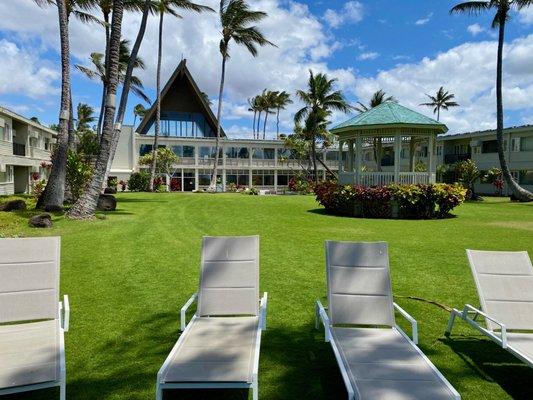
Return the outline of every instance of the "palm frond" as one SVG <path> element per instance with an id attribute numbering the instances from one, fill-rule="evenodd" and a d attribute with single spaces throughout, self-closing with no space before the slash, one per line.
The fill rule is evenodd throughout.
<path id="1" fill-rule="evenodd" d="M 493 1 L 468 1 L 455 5 L 450 11 L 451 14 L 455 14 L 466 13 L 470 15 L 478 15 L 488 10 L 493 7 Z"/>
<path id="2" fill-rule="evenodd" d="M 84 11 L 74 10 L 73 9 L 72 13 L 75 17 L 83 23 L 94 23 L 105 27 L 107 24 L 103 21 L 89 13 Z"/>

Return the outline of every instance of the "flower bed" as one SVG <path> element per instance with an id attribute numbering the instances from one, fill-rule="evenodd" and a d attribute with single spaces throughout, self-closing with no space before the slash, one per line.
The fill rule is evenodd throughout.
<path id="1" fill-rule="evenodd" d="M 344 186 L 329 181 L 318 184 L 315 188 L 316 199 L 325 208 L 326 212 L 330 214 L 354 217 L 377 218 L 394 218 L 423 219 L 446 218 L 454 208 L 464 202 L 466 194 L 466 189 L 459 185 L 443 184 L 417 185 L 391 185 L 379 187 L 351 186 Z"/>

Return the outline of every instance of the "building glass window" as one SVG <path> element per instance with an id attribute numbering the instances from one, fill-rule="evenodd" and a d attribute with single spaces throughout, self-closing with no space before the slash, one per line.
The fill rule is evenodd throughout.
<path id="1" fill-rule="evenodd" d="M 290 171 L 278 171 L 277 176 L 277 182 L 278 186 L 288 186 L 290 180 L 293 176 L 293 173 Z"/>
<path id="2" fill-rule="evenodd" d="M 482 153 L 497 153 L 497 140 L 490 140 L 486 141 L 483 141 L 482 144 L 481 149 L 482 147 Z"/>
<path id="3" fill-rule="evenodd" d="M 227 170 L 226 175 L 226 184 L 228 185 L 232 183 L 239 187 L 249 186 L 249 171 L 247 170 Z"/>
<path id="4" fill-rule="evenodd" d="M 216 133 L 210 126 L 203 115 L 204 114 L 198 113 L 174 112 L 161 112 L 161 130 L 160 134 L 163 136 L 180 137 L 215 137 Z M 155 135 L 155 121 L 151 121 L 141 133 L 149 135 Z"/>
<path id="5" fill-rule="evenodd" d="M 249 152 L 248 148 L 244 147 L 227 147 L 225 151 L 226 155 L 227 158 L 236 159 L 248 159 L 249 157 Z"/>
<path id="6" fill-rule="evenodd" d="M 0 183 L 12 183 L 13 181 L 13 166 L 8 166 L 10 165 L 6 166 L 6 171 L 4 172 L 0 172 Z"/>
<path id="7" fill-rule="evenodd" d="M 199 170 L 198 173 L 198 181 L 200 186 L 208 186 L 210 185 L 211 177 L 211 172 L 213 172 L 209 169 L 204 169 L 206 170 Z M 217 175 L 217 181 L 218 183 L 221 179 L 221 175 Z"/>
<path id="8" fill-rule="evenodd" d="M 275 149 L 271 148 L 255 148 L 253 149 L 252 150 L 252 158 L 255 159 L 274 159 Z"/>
<path id="9" fill-rule="evenodd" d="M 0 127 L 0 139 L 3 140 L 8 141 L 7 134 L 5 127 L 1 126 Z"/>
<path id="10" fill-rule="evenodd" d="M 523 151 L 533 151 L 533 137 L 522 137 L 521 139 L 520 150 Z"/>
<path id="11" fill-rule="evenodd" d="M 211 147 L 201 146 L 199 152 L 199 157 L 203 159 L 214 159 L 216 154 L 216 147 Z M 223 157 L 222 156 L 222 150 L 220 147 L 219 152 L 219 158 Z"/>
<path id="12" fill-rule="evenodd" d="M 255 186 L 274 186 L 274 171 L 272 170 L 253 170 L 252 173 L 252 185 Z"/>
<path id="13" fill-rule="evenodd" d="M 153 146 L 148 144 L 141 144 L 139 150 L 139 155 L 142 156 L 143 156 L 152 152 L 152 150 Z"/>
<path id="14" fill-rule="evenodd" d="M 193 158 L 194 156 L 194 146 L 186 146 L 178 145 L 176 146 L 171 146 L 171 149 L 175 155 L 181 158 Z"/>
<path id="15" fill-rule="evenodd" d="M 519 183 L 522 185 L 533 185 L 533 170 L 529 170 L 531 171 L 520 171 L 519 176 Z"/>
<path id="16" fill-rule="evenodd" d="M 326 154 L 326 160 L 329 161 L 338 161 L 338 151 L 327 151 Z"/>

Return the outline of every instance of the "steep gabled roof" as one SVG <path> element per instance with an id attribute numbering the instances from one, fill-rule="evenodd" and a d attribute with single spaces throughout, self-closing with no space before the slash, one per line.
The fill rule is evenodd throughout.
<path id="1" fill-rule="evenodd" d="M 166 95 L 173 95 L 169 92 L 175 82 L 179 79 L 186 79 L 192 88 L 197 101 L 198 101 L 201 106 L 203 113 L 209 124 L 213 127 L 216 135 L 217 119 L 202 95 L 202 91 L 200 90 L 186 65 L 186 59 L 183 59 L 179 64 L 165 85 L 161 93 L 161 103 Z M 139 133 L 143 131 L 151 120 L 155 118 L 156 110 L 156 103 L 154 103 L 140 123 L 136 130 Z M 221 137 L 227 137 L 222 127 L 221 126 Z"/>
<path id="2" fill-rule="evenodd" d="M 339 131 L 344 131 L 351 128 L 360 129 L 378 127 L 395 126 L 416 127 L 433 128 L 440 130 L 444 133 L 448 130 L 445 125 L 437 121 L 422 114 L 407 108 L 395 102 L 387 101 L 380 105 L 358 115 L 334 127 L 331 131 L 335 133 Z"/>

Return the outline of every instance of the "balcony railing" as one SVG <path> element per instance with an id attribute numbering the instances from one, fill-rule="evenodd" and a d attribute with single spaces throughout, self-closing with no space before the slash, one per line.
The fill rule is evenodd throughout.
<path id="1" fill-rule="evenodd" d="M 398 181 L 395 181 L 395 172 L 362 172 L 360 175 L 360 184 L 364 186 L 385 186 L 393 183 L 404 184 L 427 184 L 435 182 L 435 174 L 430 174 L 427 172 L 399 172 Z M 348 172 L 341 172 L 339 178 L 341 184 L 356 184 L 356 174 Z"/>
<path id="2" fill-rule="evenodd" d="M 26 156 L 26 147 L 24 144 L 14 143 L 13 144 L 13 155 L 20 156 Z"/>
<path id="3" fill-rule="evenodd" d="M 444 156 L 444 163 L 447 164 L 453 164 L 460 161 L 464 161 L 470 159 L 472 154 L 468 153 L 464 153 L 462 154 L 448 154 Z"/>

